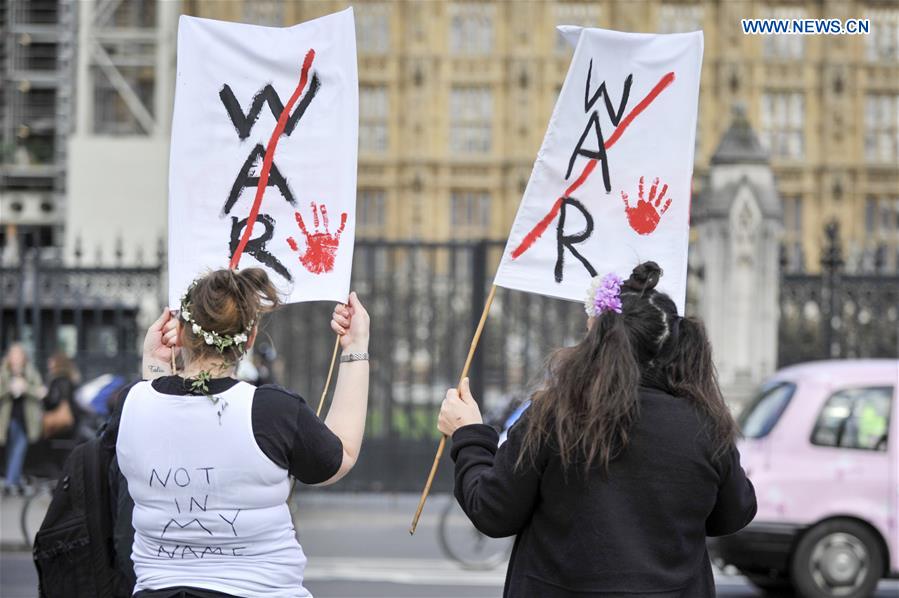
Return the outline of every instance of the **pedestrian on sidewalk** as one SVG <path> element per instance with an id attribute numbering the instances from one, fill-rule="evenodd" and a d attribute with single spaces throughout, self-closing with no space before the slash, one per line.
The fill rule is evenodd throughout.
<path id="1" fill-rule="evenodd" d="M 639 265 L 625 283 L 613 275 L 595 279 L 585 306 L 589 316 L 587 335 L 575 346 L 558 351 L 549 361 L 547 382 L 498 449 L 496 430 L 483 424 L 466 379 L 459 392 L 448 390 L 437 427 L 453 441 L 451 454 L 455 464 L 455 496 L 477 529 L 491 537 L 517 536 L 506 579 L 504 596 L 637 596 L 702 598 L 716 595 L 705 537 L 734 533 L 749 523 L 756 513 L 755 490 L 743 471 L 735 442 L 738 432 L 718 386 L 709 342 L 700 321 L 679 316 L 671 298 L 655 289 L 662 272 L 654 261 Z"/>
<path id="2" fill-rule="evenodd" d="M 302 584 L 306 558 L 298 541 L 287 502 L 292 476 L 305 484 L 328 485 L 347 475 L 359 456 L 367 407 L 369 316 L 355 293 L 332 313 L 331 327 L 339 336 L 343 351 L 330 412 L 323 422 L 298 394 L 274 385 L 255 386 L 235 379 L 237 362 L 256 340 L 261 315 L 279 306 L 278 294 L 263 269 L 252 268 L 239 271 L 217 270 L 196 280 L 182 299 L 178 317 L 167 311 L 149 328 L 144 344 L 143 379 L 128 388 L 111 426 L 117 430 L 116 452 L 120 486 L 117 491 L 116 551 L 124 572 L 132 574 L 136 598 L 252 596 L 290 597 L 311 596 Z M 177 375 L 170 370 L 173 351 L 183 363 Z"/>
<path id="3" fill-rule="evenodd" d="M 42 412 L 41 399 L 46 393 L 40 375 L 30 362 L 23 346 L 19 343 L 15 343 L 10 346 L 0 365 L 0 445 L 5 445 L 6 453 L 6 472 L 4 490 L 4 496 L 13 493 L 24 494 L 21 477 L 29 445 L 40 440 L 42 432 Z"/>
<path id="4" fill-rule="evenodd" d="M 75 400 L 75 392 L 80 379 L 80 375 L 72 360 L 62 351 L 57 351 L 48 359 L 47 370 L 49 381 L 47 393 L 43 400 L 43 438 L 60 438 L 73 439 L 79 422 L 81 411 Z"/>

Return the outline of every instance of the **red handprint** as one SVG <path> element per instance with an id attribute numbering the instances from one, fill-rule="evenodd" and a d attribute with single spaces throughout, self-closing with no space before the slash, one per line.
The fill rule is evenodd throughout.
<path id="1" fill-rule="evenodd" d="M 304 222 L 299 212 L 295 212 L 295 218 L 298 225 L 305 238 L 306 244 L 306 249 L 299 259 L 303 266 L 310 272 L 314 274 L 321 274 L 329 272 L 333 269 L 336 255 L 339 245 L 341 234 L 344 230 L 347 219 L 347 213 L 342 213 L 340 226 L 336 233 L 331 234 L 328 229 L 329 224 L 326 206 L 322 204 L 320 208 L 322 224 L 324 228 L 323 232 L 319 232 L 319 206 L 314 202 L 310 202 L 313 214 L 314 232 L 310 234 L 307 230 Z M 300 251 L 298 244 L 292 236 L 285 239 L 293 251 Z"/>
<path id="2" fill-rule="evenodd" d="M 628 202 L 628 195 L 623 191 L 621 192 L 625 207 L 626 214 L 631 228 L 640 235 L 647 235 L 652 233 L 656 228 L 661 218 L 670 206 L 672 199 L 670 198 L 659 208 L 668 188 L 667 184 L 663 185 L 660 193 L 656 196 L 659 180 L 656 176 L 650 189 L 648 200 L 644 200 L 644 176 L 639 178 L 638 195 L 638 201 L 636 207 L 631 207 Z"/>

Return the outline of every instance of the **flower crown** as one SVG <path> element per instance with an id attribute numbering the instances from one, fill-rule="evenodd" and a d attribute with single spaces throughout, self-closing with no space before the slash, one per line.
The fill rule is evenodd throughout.
<path id="1" fill-rule="evenodd" d="M 607 311 L 613 311 L 620 314 L 622 310 L 622 305 L 620 295 L 622 281 L 620 277 L 613 273 L 609 273 L 602 277 L 596 276 L 592 278 L 587 297 L 584 304 L 587 315 L 591 317 L 595 317 Z"/>
<path id="2" fill-rule="evenodd" d="M 188 298 L 191 292 L 197 286 L 197 281 L 194 281 L 181 298 L 180 305 L 180 318 L 192 325 L 191 329 L 194 334 L 198 336 L 202 336 L 207 345 L 214 345 L 221 354 L 229 347 L 235 347 L 238 351 L 242 351 L 242 345 L 247 342 L 250 333 L 255 323 L 255 320 L 251 321 L 244 332 L 231 335 L 224 335 L 214 331 L 206 331 L 195 321 L 190 311 L 191 305 Z"/>

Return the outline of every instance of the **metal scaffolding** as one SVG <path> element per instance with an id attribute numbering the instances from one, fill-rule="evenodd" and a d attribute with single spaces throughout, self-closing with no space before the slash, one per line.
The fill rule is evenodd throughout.
<path id="1" fill-rule="evenodd" d="M 39 247 L 54 245 L 61 235 L 65 210 L 67 139 L 72 129 L 75 38 L 75 0 L 5 0 L 0 7 L 0 36 L 2 40 L 2 90 L 0 102 L 0 215 L 3 225 L 4 246 L 20 245 Z"/>
<path id="2" fill-rule="evenodd" d="M 157 0 L 88 0 L 80 3 L 80 40 L 82 44 L 79 68 L 79 83 L 85 85 L 90 94 L 85 114 L 87 122 L 78 122 L 83 131 L 101 135 L 151 135 L 156 131 L 158 115 L 155 106 L 159 41 L 160 30 L 157 26 L 158 8 L 163 8 Z"/>

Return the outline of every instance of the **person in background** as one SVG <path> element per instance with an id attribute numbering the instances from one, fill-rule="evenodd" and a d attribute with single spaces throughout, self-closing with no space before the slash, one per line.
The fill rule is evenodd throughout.
<path id="1" fill-rule="evenodd" d="M 256 386 L 268 385 L 277 383 L 274 374 L 272 366 L 274 361 L 275 351 L 271 346 L 266 343 L 261 343 L 247 351 L 246 355 L 241 359 L 237 366 L 236 375 L 237 379 L 247 382 Z"/>
<path id="2" fill-rule="evenodd" d="M 197 279 L 183 296 L 177 316 L 166 310 L 148 331 L 144 342 L 143 379 L 126 389 L 119 411 L 110 423 L 108 442 L 115 438 L 112 479 L 117 563 L 133 584 L 135 598 L 258 596 L 287 597 L 310 596 L 302 584 L 306 557 L 297 539 L 287 502 L 291 476 L 306 484 L 327 485 L 338 481 L 352 469 L 360 453 L 366 415 L 369 377 L 368 358 L 369 316 L 354 292 L 346 305 L 337 305 L 330 321 L 343 349 L 331 407 L 323 422 L 298 394 L 274 385 L 255 386 L 236 379 L 236 364 L 256 340 L 260 317 L 280 304 L 276 290 L 262 268 L 214 271 Z M 176 376 L 170 369 L 173 351 L 184 361 Z"/>
<path id="3" fill-rule="evenodd" d="M 43 401 L 44 414 L 43 419 L 43 434 L 45 438 L 72 438 L 76 431 L 79 419 L 80 411 L 75 401 L 75 391 L 80 379 L 79 374 L 72 360 L 63 351 L 58 351 L 49 358 L 47 370 L 49 381 L 47 394 Z"/>
<path id="4" fill-rule="evenodd" d="M 46 393 L 39 374 L 29 362 L 24 347 L 18 343 L 14 343 L 8 350 L 0 366 L 0 443 L 6 447 L 6 472 L 4 495 L 8 495 L 12 492 L 23 494 L 21 476 L 29 444 L 37 442 L 42 436 L 42 412 L 41 399 Z"/>
<path id="5" fill-rule="evenodd" d="M 547 386 L 535 394 L 530 405 L 510 431 L 506 442 L 497 449 L 497 431 L 483 424 L 466 378 L 460 392 L 448 390 L 437 428 L 453 440 L 451 455 L 455 463 L 455 496 L 475 526 L 489 537 L 517 536 L 508 569 L 504 595 L 555 598 L 574 596 L 652 596 L 656 598 L 704 598 L 716 596 L 706 537 L 734 533 L 748 524 L 756 514 L 755 490 L 743 470 L 735 443 L 737 428 L 721 395 L 705 330 L 698 320 L 680 317 L 671 298 L 655 289 L 662 271 L 653 261 L 639 265 L 624 284 L 614 274 L 594 279 L 585 307 L 589 316 L 587 333 L 578 345 L 558 351 L 549 362 Z"/>
<path id="6" fill-rule="evenodd" d="M 253 360 L 258 373 L 257 385 L 270 384 L 276 384 L 277 380 L 275 375 L 274 368 L 275 362 L 277 358 L 277 351 L 271 344 L 265 343 L 261 343 L 253 353 Z"/>

